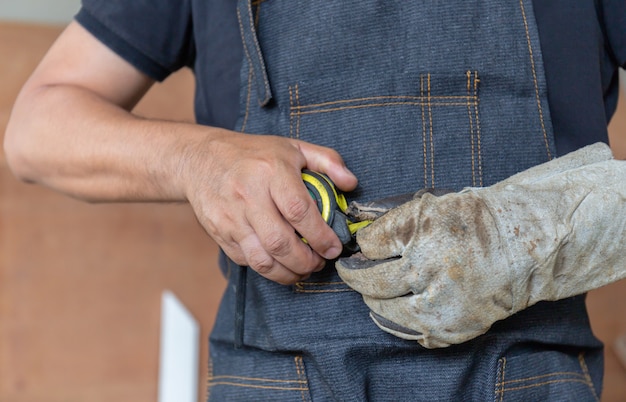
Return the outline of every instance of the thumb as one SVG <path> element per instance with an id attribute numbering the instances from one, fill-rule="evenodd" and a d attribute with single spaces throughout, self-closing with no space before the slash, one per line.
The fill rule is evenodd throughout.
<path id="1" fill-rule="evenodd" d="M 358 181 L 356 177 L 346 166 L 340 154 L 336 151 L 330 148 L 308 143 L 302 141 L 294 140 L 304 156 L 306 160 L 307 168 L 314 171 L 326 174 L 332 180 L 336 187 L 342 191 L 350 191 L 356 188 Z"/>
<path id="2" fill-rule="evenodd" d="M 368 226 L 357 232 L 357 242 L 360 247 L 362 252 L 368 259 L 377 260 L 397 257 L 402 255 L 407 245 L 415 235 L 418 229 L 418 220 L 421 208 L 422 198 L 420 199 L 415 199 L 391 210 Z"/>

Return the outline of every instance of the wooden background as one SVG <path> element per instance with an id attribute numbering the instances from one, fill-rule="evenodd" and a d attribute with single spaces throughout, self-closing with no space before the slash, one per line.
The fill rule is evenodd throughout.
<path id="1" fill-rule="evenodd" d="M 37 186 L 26 185 L 15 180 L 8 171 L 4 157 L 0 154 L 0 402 L 53 402 L 156 401 L 157 389 L 160 306 L 160 294 L 165 289 L 171 289 L 201 323 L 202 352 L 199 399 L 204 400 L 207 353 L 206 340 L 214 319 L 216 307 L 225 284 L 216 266 L 216 246 L 204 233 L 187 205 L 123 204 L 86 204 Z M 22 84 L 61 30 L 55 27 L 0 23 L 0 134 L 4 132 L 12 104 Z M 626 333 L 626 280 L 591 293 L 588 302 L 594 329 L 598 337 L 607 343 L 604 402 L 626 401 L 626 372 L 613 353 L 612 344 L 619 333 Z M 182 71 L 154 88 L 136 109 L 139 114 L 192 122 L 193 81 L 190 72 Z M 610 128 L 626 137 L 626 107 L 622 103 L 620 113 Z M 614 141 L 616 151 L 626 157 L 626 146 Z"/>

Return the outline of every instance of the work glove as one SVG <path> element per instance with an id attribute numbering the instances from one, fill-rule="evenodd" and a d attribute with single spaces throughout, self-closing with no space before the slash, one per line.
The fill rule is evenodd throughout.
<path id="1" fill-rule="evenodd" d="M 462 343 L 485 333 L 493 323 L 543 300 L 557 300 L 580 294 L 626 277 L 626 254 L 622 248 L 626 243 L 626 162 L 613 160 L 609 147 L 604 144 L 595 144 L 525 171 L 489 187 L 468 189 L 439 196 L 426 192 L 391 210 L 357 233 L 357 240 L 362 252 L 339 260 L 336 265 L 339 275 L 350 287 L 362 294 L 374 321 L 381 329 L 404 339 L 416 340 L 426 348 L 436 348 Z"/>

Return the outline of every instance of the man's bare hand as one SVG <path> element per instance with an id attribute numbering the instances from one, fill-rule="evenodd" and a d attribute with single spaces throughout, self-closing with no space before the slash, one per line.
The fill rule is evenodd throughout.
<path id="1" fill-rule="evenodd" d="M 326 260 L 336 258 L 342 250 L 342 244 L 332 230 L 323 220 L 314 202 L 302 182 L 301 169 L 307 168 L 325 173 L 343 190 L 352 190 L 357 184 L 356 178 L 346 169 L 340 156 L 330 149 L 295 140 L 272 136 L 256 136 L 225 131 L 209 140 L 184 145 L 184 156 L 181 170 L 187 196 L 200 222 L 208 233 L 234 262 L 241 265 L 247 265 L 268 279 L 284 284 L 291 284 L 323 268 Z M 308 245 L 302 241 L 300 235 L 307 239 Z"/>

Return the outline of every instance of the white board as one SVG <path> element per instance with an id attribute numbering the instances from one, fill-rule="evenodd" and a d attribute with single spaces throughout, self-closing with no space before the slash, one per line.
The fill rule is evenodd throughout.
<path id="1" fill-rule="evenodd" d="M 164 291 L 162 295 L 160 347 L 158 402 L 198 402 L 199 352 L 199 325 L 185 307 L 171 291 Z"/>

